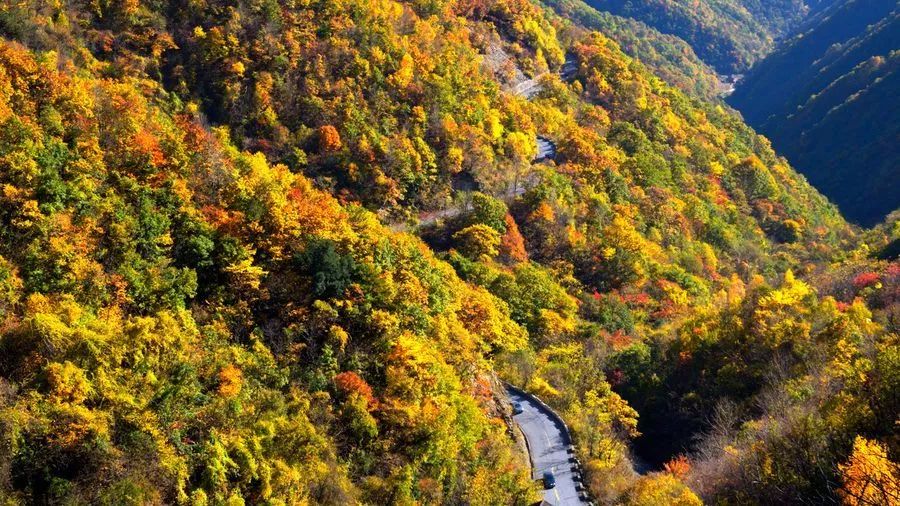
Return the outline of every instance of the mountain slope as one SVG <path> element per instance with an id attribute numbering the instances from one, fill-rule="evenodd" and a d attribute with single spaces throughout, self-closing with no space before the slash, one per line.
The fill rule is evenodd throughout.
<path id="1" fill-rule="evenodd" d="M 837 500 L 856 435 L 866 435 L 865 448 L 897 447 L 892 435 L 896 382 L 890 295 L 877 291 L 894 271 L 878 261 L 839 299 L 818 296 L 807 280 L 837 261 L 854 258 L 869 268 L 855 228 L 734 112 L 690 97 L 654 75 L 602 33 L 586 31 L 526 0 L 315 0 L 296 3 L 242 0 L 85 3 L 24 0 L 0 10 L 0 164 L 0 496 L 13 503 L 529 504 L 537 491 L 515 449 L 496 376 L 540 394 L 569 424 L 590 490 L 603 504 L 700 503 L 689 483 L 710 502 Z M 660 449 L 651 462 L 673 469 L 638 477 L 630 461 L 631 446 Z M 719 405 L 731 406 L 730 424 L 720 439 L 706 438 Z M 401 220 L 421 237 L 391 232 L 378 219 Z M 517 96 L 507 85 L 525 78 L 531 91 Z M 675 456 L 690 451 L 703 475 Z M 537 162 L 537 140 L 555 147 Z M 872 313 L 862 299 L 881 304 Z"/>
<path id="2" fill-rule="evenodd" d="M 741 0 L 741 5 L 751 13 L 755 19 L 777 37 L 781 37 L 789 34 L 793 31 L 810 16 L 828 6 L 834 0 Z"/>
<path id="3" fill-rule="evenodd" d="M 584 0 L 588 4 L 599 12 L 640 22 L 664 34 L 674 36 L 687 42 L 701 59 L 722 74 L 731 74 L 744 72 L 756 61 L 774 48 L 774 42 L 792 34 L 810 18 L 824 11 L 832 4 L 833 0 L 717 0 L 692 1 L 688 0 L 642 0 L 634 1 L 612 0 Z"/>
<path id="4" fill-rule="evenodd" d="M 589 5 L 600 11 L 607 11 L 620 16 L 638 19 L 663 33 L 675 35 L 688 42 L 701 59 L 721 72 L 727 74 L 739 72 L 763 55 L 772 44 L 772 36 L 739 3 L 726 1 L 704 2 L 653 0 L 630 2 L 619 0 L 588 0 Z"/>
<path id="5" fill-rule="evenodd" d="M 2 282 L 0 349 L 0 480 L 4 501 L 21 504 L 65 501 L 100 504 L 146 503 L 305 502 L 332 504 L 387 502 L 415 497 L 457 503 L 493 498 L 499 502 L 526 501 L 532 492 L 526 463 L 514 455 L 490 394 L 489 354 L 525 345 L 525 332 L 510 320 L 504 303 L 462 281 L 415 238 L 390 233 L 365 210 L 342 206 L 303 177 L 232 146 L 224 130 L 207 131 L 198 116 L 182 109 L 151 80 L 100 78 L 53 53 L 35 54 L 4 40 L 0 44 L 0 160 L 3 195 L 0 207 L 0 278 Z"/>
<path id="6" fill-rule="evenodd" d="M 874 223 L 899 206 L 900 155 L 898 123 L 900 104 L 895 94 L 897 77 L 897 51 L 900 46 L 900 13 L 895 2 L 875 0 L 836 3 L 815 16 L 813 24 L 759 64 L 739 85 L 728 101 L 743 113 L 747 120 L 771 139 L 776 148 L 784 152 L 813 183 L 836 202 L 849 217 L 865 224 Z"/>
<path id="7" fill-rule="evenodd" d="M 599 31 L 616 42 L 626 54 L 641 61 L 655 74 L 670 84 L 692 95 L 713 100 L 718 94 L 718 79 L 713 69 L 701 61 L 687 43 L 675 36 L 663 34 L 635 19 L 627 18 L 596 10 L 581 0 L 545 0 L 541 3 L 550 7 L 559 15 L 588 30 Z"/>

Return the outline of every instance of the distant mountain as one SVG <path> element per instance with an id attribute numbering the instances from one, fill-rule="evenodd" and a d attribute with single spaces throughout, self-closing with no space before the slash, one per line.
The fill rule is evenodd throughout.
<path id="1" fill-rule="evenodd" d="M 805 2 L 801 0 L 709 0 L 701 2 L 692 0 L 586 0 L 588 4 L 598 10 L 638 20 L 663 33 L 674 35 L 687 41 L 699 57 L 722 73 L 734 73 L 743 71 L 768 52 L 774 46 L 774 40 L 786 33 L 804 18 L 812 5 L 817 7 L 822 1 Z"/>
<path id="2" fill-rule="evenodd" d="M 757 21 L 768 29 L 773 35 L 780 36 L 790 32 L 800 23 L 815 13 L 832 4 L 834 0 L 741 0 L 740 4 L 752 14 Z"/>
<path id="3" fill-rule="evenodd" d="M 890 504 L 900 446 L 895 423 L 900 407 L 899 264 L 846 252 L 867 249 L 886 259 L 896 256 L 900 227 L 886 224 L 862 234 L 731 109 L 676 90 L 620 49 L 617 39 L 654 65 L 692 61 L 686 44 L 650 31 L 609 30 L 616 41 L 527 0 L 213 0 L 99 1 L 14 0 L 0 7 L 0 501 L 5 504 L 200 505 L 534 504 L 541 496 L 501 380 L 539 395 L 566 423 L 586 495 L 598 504 L 836 504 L 863 491 L 869 504 Z M 669 48 L 684 48 L 685 60 L 670 59 Z"/>
<path id="4" fill-rule="evenodd" d="M 748 122 L 770 138 L 778 151 L 784 154 L 822 191 L 838 204 L 848 217 L 863 224 L 873 224 L 900 205 L 900 97 L 897 92 L 900 87 L 900 8 L 895 0 L 845 0 L 832 3 L 810 16 L 798 33 L 753 69 L 729 99 L 730 104 L 740 110 Z"/>

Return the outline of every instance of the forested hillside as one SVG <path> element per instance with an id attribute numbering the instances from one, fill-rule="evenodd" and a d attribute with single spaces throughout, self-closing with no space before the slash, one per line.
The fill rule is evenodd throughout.
<path id="1" fill-rule="evenodd" d="M 861 233 L 731 111 L 670 86 L 587 21 L 569 20 L 524 0 L 308 1 L 230 0 L 90 3 L 23 1 L 0 8 L 0 416 L 0 498 L 8 504 L 532 504 L 539 497 L 525 457 L 516 445 L 498 377 L 538 394 L 569 423 L 593 499 L 603 504 L 889 503 L 897 493 L 900 349 L 897 336 L 900 221 Z M 538 136 L 554 148 L 536 162 Z M 629 41 L 625 28 L 609 35 Z M 534 93 L 515 93 L 523 81 Z"/>
<path id="2" fill-rule="evenodd" d="M 596 10 L 582 0 L 543 0 L 543 4 L 553 9 L 560 17 L 572 21 L 574 25 L 592 31 L 597 31 L 614 40 L 626 54 L 641 61 L 655 75 L 689 94 L 711 100 L 719 94 L 717 77 L 714 70 L 698 58 L 692 48 L 683 40 L 673 35 L 664 34 L 635 19 L 617 16 L 609 13 Z"/>
<path id="3" fill-rule="evenodd" d="M 415 238 L 389 234 L 370 214 L 354 206 L 345 208 L 282 165 L 270 165 L 262 155 L 237 151 L 224 129 L 206 130 L 194 113 L 179 109 L 156 83 L 135 78 L 100 79 L 49 52 L 38 56 L 6 41 L 0 46 L 3 188 L 2 269 L 2 452 L 4 499 L 13 502 L 139 503 L 308 502 L 394 502 L 413 495 L 453 503 L 495 497 L 501 502 L 530 497 L 530 486 L 501 426 L 492 418 L 487 355 L 525 347 L 525 332 L 509 318 L 507 306 L 484 291 L 465 285 Z"/>
<path id="4" fill-rule="evenodd" d="M 771 33 L 779 37 L 791 34 L 798 26 L 803 23 L 811 16 L 830 5 L 835 0 L 741 0 L 740 4 L 762 25 L 766 27 Z"/>
<path id="5" fill-rule="evenodd" d="M 743 72 L 772 48 L 773 40 L 789 32 L 808 12 L 808 2 L 797 0 L 706 0 L 700 1 L 678 0 L 584 0 L 597 10 L 640 21 L 661 32 L 679 37 L 688 43 L 702 60 L 724 74 Z"/>
<path id="6" fill-rule="evenodd" d="M 900 115 L 900 100 L 897 93 L 900 76 L 900 11 L 894 0 L 860 0 L 834 3 L 811 18 L 802 32 L 756 66 L 728 100 L 809 178 L 813 184 L 837 203 L 848 217 L 866 225 L 872 225 L 900 206 L 900 125 L 896 120 Z"/>

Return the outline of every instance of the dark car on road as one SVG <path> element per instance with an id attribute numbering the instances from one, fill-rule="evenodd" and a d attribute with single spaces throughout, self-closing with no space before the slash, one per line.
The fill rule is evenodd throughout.
<path id="1" fill-rule="evenodd" d="M 555 487 L 556 483 L 554 474 L 550 470 L 543 473 L 542 481 L 545 489 L 551 489 Z"/>
<path id="2" fill-rule="evenodd" d="M 512 409 L 513 415 L 517 415 L 523 413 L 523 408 L 520 402 L 515 402 L 513 403 L 512 404 Z"/>

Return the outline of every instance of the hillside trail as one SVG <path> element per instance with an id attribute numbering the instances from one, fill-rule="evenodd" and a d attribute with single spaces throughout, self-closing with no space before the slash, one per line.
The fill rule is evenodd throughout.
<path id="1" fill-rule="evenodd" d="M 531 78 L 527 78 L 518 67 L 513 66 L 513 75 L 510 85 L 505 87 L 509 93 L 531 100 L 537 97 L 543 89 L 542 81 L 544 77 L 550 75 L 549 71 L 541 73 Z M 424 212 L 418 215 L 418 227 L 429 226 L 441 220 L 451 219 L 462 214 L 468 210 L 466 203 L 459 203 L 443 209 Z M 557 145 L 552 139 L 538 133 L 535 137 L 536 155 L 532 162 L 534 164 L 556 159 L 557 153 Z M 508 204 L 520 196 L 537 183 L 537 177 L 526 177 L 522 182 L 516 181 L 498 197 Z M 503 67 L 508 67 L 513 59 L 498 46 L 491 46 L 485 56 L 485 64 L 490 68 L 496 71 Z M 567 55 L 563 65 L 555 72 L 563 81 L 568 83 L 573 80 L 577 72 L 577 64 L 571 55 Z M 405 222 L 397 222 L 390 225 L 391 229 L 395 231 L 407 231 L 411 226 Z"/>

